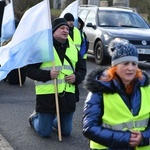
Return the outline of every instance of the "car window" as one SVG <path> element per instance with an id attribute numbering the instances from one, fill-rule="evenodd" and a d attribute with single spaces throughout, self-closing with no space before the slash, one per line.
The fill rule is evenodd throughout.
<path id="1" fill-rule="evenodd" d="M 85 10 L 87 9 L 79 11 L 79 14 L 78 14 L 81 19 L 85 22 L 87 14 L 89 13 L 89 10 Z"/>
<path id="2" fill-rule="evenodd" d="M 98 24 L 100 26 L 107 26 L 108 28 L 108 26 L 112 27 L 110 26 L 121 27 L 119 26 L 124 27 L 132 27 L 145 28 L 149 28 L 148 26 L 142 18 L 136 13 L 129 12 L 113 11 L 108 11 L 104 10 L 106 11 L 99 11 L 98 16 L 99 19 Z"/>
<path id="3" fill-rule="evenodd" d="M 91 24 L 96 25 L 96 21 L 95 12 L 94 11 L 90 11 L 88 15 L 87 16 L 85 23 L 85 24 L 89 23 L 93 23 Z"/>
<path id="4" fill-rule="evenodd" d="M 147 24 L 145 22 L 141 17 L 141 16 L 134 14 L 132 16 L 132 23 L 139 27 L 144 28 L 149 28 Z"/>
<path id="5" fill-rule="evenodd" d="M 116 25 L 119 26 L 132 26 L 132 21 L 131 23 L 130 15 L 127 13 L 121 13 L 119 14 L 120 13 L 116 14 Z"/>
<path id="6" fill-rule="evenodd" d="M 105 25 L 103 26 L 107 25 L 105 26 L 109 25 L 110 26 L 115 25 L 115 21 L 116 23 L 115 18 L 115 14 L 112 14 L 109 10 L 108 12 L 104 11 L 100 12 L 98 14 L 99 21 L 98 19 L 98 25 L 100 26 L 102 26 Z"/>

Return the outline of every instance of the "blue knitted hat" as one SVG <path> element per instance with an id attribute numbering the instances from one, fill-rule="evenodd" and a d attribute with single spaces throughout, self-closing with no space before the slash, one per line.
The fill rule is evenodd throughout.
<path id="1" fill-rule="evenodd" d="M 138 64 L 138 53 L 136 47 L 132 44 L 126 41 L 122 40 L 114 40 L 110 42 L 108 49 L 111 56 L 111 66 L 114 66 L 124 62 L 137 62 Z"/>

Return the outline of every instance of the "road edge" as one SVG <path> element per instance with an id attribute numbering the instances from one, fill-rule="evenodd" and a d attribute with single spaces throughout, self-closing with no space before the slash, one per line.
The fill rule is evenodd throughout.
<path id="1" fill-rule="evenodd" d="M 3 136 L 0 134 L 0 150 L 14 150 Z"/>

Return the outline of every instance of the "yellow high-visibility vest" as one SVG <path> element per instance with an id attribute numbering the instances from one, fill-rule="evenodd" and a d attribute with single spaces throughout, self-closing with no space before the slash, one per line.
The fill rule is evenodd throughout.
<path id="1" fill-rule="evenodd" d="M 137 116 L 133 116 L 131 112 L 123 101 L 119 94 L 115 93 L 116 94 L 103 94 L 104 109 L 104 113 L 102 119 L 102 125 L 103 127 L 118 131 L 134 130 L 141 131 L 145 130 L 148 124 L 150 111 L 150 105 L 149 107 L 150 101 L 150 86 L 148 87 L 141 87 L 141 107 L 138 115 Z M 93 141 L 90 141 L 90 148 L 93 149 L 98 149 L 98 150 L 102 149 L 106 149 L 109 147 L 106 147 Z M 150 146 L 148 145 L 149 146 L 137 147 L 134 149 L 138 150 L 150 150 Z"/>
<path id="2" fill-rule="evenodd" d="M 75 85 L 65 82 L 65 76 L 74 73 L 76 63 L 78 60 L 78 52 L 74 44 L 70 43 L 69 42 L 69 46 L 66 50 L 66 54 L 71 61 L 74 68 L 74 71 L 72 68 L 69 63 L 66 59 L 64 59 L 64 63 L 62 66 L 61 60 L 60 60 L 58 55 L 55 49 L 53 49 L 54 51 L 55 69 L 60 71 L 58 76 L 57 79 L 57 83 L 58 93 L 62 93 L 63 91 L 68 92 L 75 93 Z M 35 82 L 35 87 L 36 93 L 37 95 L 46 94 L 51 94 L 55 93 L 54 86 L 54 80 L 50 80 L 46 82 L 36 81 Z M 40 69 L 45 70 L 52 70 L 53 68 L 53 62 L 45 62 L 41 64 Z"/>
<path id="3" fill-rule="evenodd" d="M 80 32 L 76 27 L 74 27 L 73 32 L 73 41 L 72 39 L 69 34 L 68 36 L 68 40 L 71 42 L 72 41 L 80 52 L 81 43 L 82 41 L 81 37 Z"/>

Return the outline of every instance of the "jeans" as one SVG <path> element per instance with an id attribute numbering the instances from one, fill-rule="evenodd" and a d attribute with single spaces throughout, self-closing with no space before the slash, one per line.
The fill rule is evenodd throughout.
<path id="1" fill-rule="evenodd" d="M 42 137 L 47 137 L 51 136 L 51 134 L 53 127 L 56 129 L 57 129 L 57 121 L 56 114 L 54 113 L 41 113 L 37 112 L 37 115 L 32 118 L 32 124 L 36 132 Z M 60 113 L 60 117 L 61 131 L 62 135 L 67 136 L 69 136 L 71 134 L 72 128 L 72 124 L 73 116 L 74 112 L 69 112 L 71 113 Z"/>

